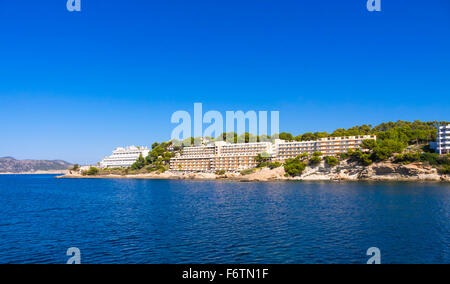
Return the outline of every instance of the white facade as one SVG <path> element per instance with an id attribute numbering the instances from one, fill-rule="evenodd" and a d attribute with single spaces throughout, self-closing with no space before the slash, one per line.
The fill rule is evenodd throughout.
<path id="1" fill-rule="evenodd" d="M 356 136 L 334 137 L 321 138 L 321 139 L 313 141 L 290 142 L 284 141 L 279 142 L 276 146 L 276 160 L 280 161 L 284 161 L 291 158 L 294 158 L 304 153 L 311 154 L 315 152 L 321 152 L 325 156 L 335 156 L 341 153 L 347 153 L 351 149 L 360 149 L 360 146 L 364 140 L 375 140 L 378 138 L 374 135 L 367 135 L 363 136 Z"/>
<path id="2" fill-rule="evenodd" d="M 437 143 L 437 147 L 436 152 L 440 154 L 450 154 L 450 125 L 446 126 L 443 126 L 439 127 L 438 134 Z"/>
<path id="3" fill-rule="evenodd" d="M 324 138 L 315 141 L 293 142 L 288 142 L 283 140 L 277 139 L 273 142 L 241 143 L 236 144 L 224 142 L 223 141 L 211 143 L 205 146 L 189 147 L 184 148 L 182 154 L 172 159 L 170 165 L 171 170 L 182 171 L 196 171 L 211 172 L 220 170 L 233 171 L 241 171 L 247 169 L 255 168 L 257 165 L 255 158 L 259 155 L 266 155 L 273 161 L 283 162 L 290 158 L 294 158 L 304 153 L 312 154 L 315 152 L 321 152 L 327 156 L 334 156 L 340 153 L 348 152 L 349 149 L 359 149 L 362 142 L 369 139 L 376 140 L 376 136 L 371 135 L 365 136 L 335 137 Z"/>
<path id="4" fill-rule="evenodd" d="M 130 147 L 122 148 L 120 147 L 113 151 L 113 155 L 106 157 L 100 162 L 100 167 L 104 168 L 129 167 L 136 162 L 141 154 L 144 158 L 147 157 L 150 151 L 147 147 L 143 147 L 129 146 Z"/>

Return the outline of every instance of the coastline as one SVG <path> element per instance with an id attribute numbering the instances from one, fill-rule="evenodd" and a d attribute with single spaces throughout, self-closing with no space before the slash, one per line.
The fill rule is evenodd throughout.
<path id="1" fill-rule="evenodd" d="M 69 173 L 55 178 L 82 179 L 143 179 L 166 180 L 224 180 L 244 182 L 294 181 L 364 181 L 383 181 L 430 182 L 450 182 L 450 175 L 440 175 L 435 168 L 425 166 L 420 163 L 405 165 L 399 165 L 388 163 L 382 163 L 376 164 L 366 167 L 348 163 L 344 163 L 336 167 L 329 167 L 323 163 L 315 167 L 307 167 L 301 176 L 293 177 L 287 177 L 283 167 L 272 169 L 267 168 L 257 169 L 252 173 L 247 175 L 242 175 L 238 173 L 227 173 L 223 175 L 219 175 L 212 173 L 192 173 L 172 172 L 139 174 L 127 175 L 102 175 L 88 176 L 77 173 Z"/>

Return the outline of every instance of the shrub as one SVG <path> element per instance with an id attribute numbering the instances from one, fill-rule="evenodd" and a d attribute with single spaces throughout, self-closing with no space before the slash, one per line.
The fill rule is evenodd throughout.
<path id="1" fill-rule="evenodd" d="M 362 151 L 356 150 L 358 151 L 349 151 L 349 155 L 351 152 L 350 160 L 353 161 L 357 162 L 365 166 L 368 166 L 372 164 L 373 162 L 373 160 L 371 160 L 371 155 L 366 153 L 360 152 Z"/>
<path id="2" fill-rule="evenodd" d="M 405 154 L 400 154 L 396 156 L 395 155 L 394 163 L 411 164 L 409 163 L 419 162 L 420 160 L 420 154 L 418 153 L 407 153 Z"/>
<path id="3" fill-rule="evenodd" d="M 304 153 L 300 155 L 297 157 L 297 158 L 303 161 L 309 158 L 309 154 L 308 153 Z"/>
<path id="4" fill-rule="evenodd" d="M 383 161 L 390 159 L 393 155 L 394 153 L 398 153 L 401 154 L 405 148 L 406 146 L 402 142 L 394 141 L 396 140 L 387 139 L 375 144 L 374 148 L 372 148 L 372 152 L 370 156 L 370 160 L 378 162 Z"/>
<path id="5" fill-rule="evenodd" d="M 373 150 L 378 145 L 376 140 L 363 140 L 361 146 L 362 150 L 363 149 Z"/>
<path id="6" fill-rule="evenodd" d="M 86 173 L 86 175 L 93 176 L 97 175 L 99 173 L 99 169 L 95 167 L 90 167 L 90 168 Z"/>
<path id="7" fill-rule="evenodd" d="M 216 175 L 225 175 L 226 171 L 224 170 L 218 170 L 217 172 L 216 170 Z"/>
<path id="8" fill-rule="evenodd" d="M 319 164 L 322 160 L 321 156 L 324 155 L 320 152 L 314 152 L 312 156 L 309 161 L 309 162 L 311 166 L 315 166 Z"/>
<path id="9" fill-rule="evenodd" d="M 447 165 L 445 166 L 440 169 L 439 168 L 439 173 L 444 174 L 448 174 L 446 175 L 450 174 L 450 165 Z"/>
<path id="10" fill-rule="evenodd" d="M 285 164 L 284 167 L 285 170 L 287 175 L 294 177 L 295 176 L 300 176 L 306 168 L 307 165 L 298 158 L 294 158 L 296 159 L 288 159 Z"/>
<path id="11" fill-rule="evenodd" d="M 158 168 L 153 166 L 150 166 L 146 167 L 147 172 L 150 173 L 154 172 L 158 170 Z"/>
<path id="12" fill-rule="evenodd" d="M 311 166 L 316 166 L 320 164 L 322 160 L 323 159 L 319 156 L 315 155 L 309 160 Z"/>
<path id="13" fill-rule="evenodd" d="M 333 167 L 337 166 L 339 164 L 339 160 L 335 157 L 331 156 L 326 156 L 328 157 L 324 157 L 325 162 L 330 166 Z"/>
<path id="14" fill-rule="evenodd" d="M 407 146 L 403 143 L 395 140 L 387 139 L 377 143 L 380 148 L 383 148 L 392 153 L 402 153 L 406 147 Z"/>
<path id="15" fill-rule="evenodd" d="M 433 153 L 422 153 L 420 157 L 420 160 L 423 162 L 428 162 L 430 165 L 435 166 L 441 166 L 450 165 L 450 158 L 447 156 L 440 156 L 439 154 Z"/>
<path id="16" fill-rule="evenodd" d="M 268 166 L 270 169 L 273 169 L 281 167 L 283 165 L 279 162 L 275 162 L 273 163 L 269 163 Z"/>
<path id="17" fill-rule="evenodd" d="M 268 168 L 273 169 L 280 167 L 282 164 L 278 162 L 272 162 L 274 163 L 267 162 L 263 162 L 258 164 L 257 168 L 260 169 L 268 167 Z"/>
<path id="18" fill-rule="evenodd" d="M 383 147 L 376 147 L 372 152 L 370 155 L 370 159 L 373 161 L 374 161 L 378 162 L 387 160 L 392 157 L 393 153 L 390 149 Z"/>
<path id="19" fill-rule="evenodd" d="M 349 153 L 340 153 L 339 156 L 341 160 L 345 160 L 350 158 L 350 157 Z"/>
<path id="20" fill-rule="evenodd" d="M 72 168 L 70 169 L 73 171 L 78 171 L 80 169 L 80 165 L 78 164 L 74 164 Z"/>
<path id="21" fill-rule="evenodd" d="M 136 171 L 141 169 L 145 167 L 146 163 L 146 161 L 142 155 L 142 153 L 137 160 L 131 167 L 132 170 Z"/>
<path id="22" fill-rule="evenodd" d="M 263 163 L 259 163 L 256 167 L 256 168 L 261 169 L 269 166 L 270 163 L 268 162 L 261 162 Z"/>
<path id="23" fill-rule="evenodd" d="M 241 171 L 241 175 L 248 175 L 254 173 L 254 169 L 249 169 Z"/>
<path id="24" fill-rule="evenodd" d="M 365 166 L 368 166 L 372 164 L 373 162 L 374 161 L 370 159 L 370 155 L 368 154 L 364 154 L 360 156 L 362 157 L 361 158 L 360 162 Z"/>
<path id="25" fill-rule="evenodd" d="M 270 155 L 266 152 L 261 153 L 263 154 L 258 154 L 258 156 L 254 158 L 257 163 L 257 168 L 263 168 L 268 166 L 269 164 L 270 159 Z"/>
<path id="26" fill-rule="evenodd" d="M 167 171 L 169 167 L 165 165 L 157 165 L 157 171 L 160 171 L 158 172 L 163 173 Z"/>

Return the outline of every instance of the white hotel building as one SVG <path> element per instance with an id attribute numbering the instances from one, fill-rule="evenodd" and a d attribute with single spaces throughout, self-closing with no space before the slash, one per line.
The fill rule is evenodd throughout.
<path id="1" fill-rule="evenodd" d="M 258 165 L 254 158 L 260 154 L 268 154 L 272 161 L 276 161 L 283 162 L 290 158 L 294 158 L 304 153 L 312 154 L 315 152 L 321 152 L 326 156 L 335 156 L 341 153 L 345 153 L 352 149 L 359 149 L 363 140 L 376 140 L 376 136 L 369 135 L 367 136 L 333 137 L 320 139 L 315 141 L 289 142 L 277 139 L 273 143 L 269 142 L 247 143 L 234 144 L 223 142 L 215 142 L 205 146 L 191 147 L 184 148 L 181 155 L 170 160 L 170 167 L 172 171 L 203 172 L 212 172 L 220 170 L 231 171 L 241 171 L 247 169 L 255 168 Z"/>
<path id="2" fill-rule="evenodd" d="M 438 134 L 437 143 L 437 147 L 436 152 L 442 155 L 443 154 L 450 154 L 450 125 L 446 126 L 443 126 L 439 127 Z"/>
<path id="3" fill-rule="evenodd" d="M 113 151 L 112 155 L 103 159 L 100 163 L 100 167 L 105 168 L 128 167 L 136 162 L 141 154 L 144 158 L 147 157 L 150 151 L 147 147 L 143 147 L 129 146 L 130 147 L 122 148 L 120 147 Z"/>

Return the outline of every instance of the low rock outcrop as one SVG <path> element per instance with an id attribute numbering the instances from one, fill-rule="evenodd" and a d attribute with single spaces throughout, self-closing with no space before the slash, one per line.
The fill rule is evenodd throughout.
<path id="1" fill-rule="evenodd" d="M 420 163 L 405 165 L 388 163 L 388 162 L 375 164 L 365 167 L 358 164 L 347 161 L 342 161 L 339 166 L 331 167 L 323 162 L 317 166 L 313 167 L 308 166 L 300 177 L 287 177 L 283 167 L 272 169 L 267 168 L 261 169 L 256 169 L 253 173 L 246 175 L 242 175 L 238 173 L 227 173 L 224 175 L 217 175 L 213 173 L 184 173 L 176 172 L 154 173 L 135 175 L 114 175 L 92 176 L 83 176 L 79 173 L 72 173 L 64 176 L 61 178 L 118 178 L 141 179 L 188 179 L 211 180 L 219 179 L 226 180 L 233 180 L 246 182 L 261 181 L 299 180 L 306 181 L 356 181 L 360 180 L 369 181 L 433 181 L 437 182 L 442 181 L 450 182 L 450 176 L 439 174 L 436 169 Z"/>

